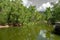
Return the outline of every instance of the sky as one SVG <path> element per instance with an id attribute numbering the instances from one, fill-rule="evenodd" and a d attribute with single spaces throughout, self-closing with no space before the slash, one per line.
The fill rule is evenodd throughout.
<path id="1" fill-rule="evenodd" d="M 45 11 L 47 7 L 48 7 L 52 8 L 53 6 L 51 3 L 51 2 L 56 3 L 58 3 L 58 0 L 21 0 L 23 1 L 22 4 L 28 8 L 31 6 L 36 6 L 36 10 L 39 11 Z"/>

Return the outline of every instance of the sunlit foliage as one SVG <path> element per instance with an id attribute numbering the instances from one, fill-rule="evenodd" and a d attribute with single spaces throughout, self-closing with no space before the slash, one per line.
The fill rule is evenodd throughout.
<path id="1" fill-rule="evenodd" d="M 29 23 L 29 22 L 37 22 L 37 21 L 40 21 L 41 18 L 42 18 L 42 14 L 41 14 L 35 10 L 35 7 L 34 6 L 33 7 L 31 6 L 29 8 L 24 7 L 21 3 L 21 0 L 15 0 L 15 1 L 5 0 L 5 1 L 2 1 L 0 2 L 0 15 L 1 15 L 0 18 L 1 20 L 0 20 L 0 24 L 3 22 L 4 24 L 8 24 L 8 23 L 17 23 L 17 22 L 24 24 L 24 23 Z M 18 21 L 16 22 L 16 21 Z"/>

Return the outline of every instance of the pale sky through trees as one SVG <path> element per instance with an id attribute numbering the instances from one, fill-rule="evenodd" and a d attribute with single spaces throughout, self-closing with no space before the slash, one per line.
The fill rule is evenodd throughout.
<path id="1" fill-rule="evenodd" d="M 45 11 L 47 7 L 52 7 L 54 6 L 50 4 L 51 2 L 56 3 L 58 3 L 58 0 L 21 0 L 23 1 L 23 5 L 27 7 L 27 8 L 31 5 L 36 6 L 37 11 Z"/>

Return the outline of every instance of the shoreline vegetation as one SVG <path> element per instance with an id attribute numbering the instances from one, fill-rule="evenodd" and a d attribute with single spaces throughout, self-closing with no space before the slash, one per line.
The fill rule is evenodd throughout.
<path id="1" fill-rule="evenodd" d="M 0 5 L 0 25 L 5 26 L 3 25 L 14 26 L 20 26 L 18 27 L 22 26 L 26 24 L 27 25 L 29 23 L 33 24 L 31 23 L 34 22 L 40 21 L 40 19 L 42 19 L 43 15 L 42 17 L 42 13 L 41 15 L 40 12 L 35 11 L 35 7 L 33 6 L 32 6 L 28 8 L 24 7 L 23 4 L 19 3 L 21 2 L 21 0 L 17 0 L 13 1 L 10 2 L 9 0 L 3 1 L 1 0 Z"/>
<path id="2" fill-rule="evenodd" d="M 35 6 L 30 6 L 29 8 L 27 8 L 25 6 L 23 6 L 23 4 L 21 4 L 21 0 L 15 0 L 15 1 L 12 1 L 11 2 L 7 0 L 6 1 L 1 1 L 1 4 L 0 4 L 0 18 L 1 20 L 0 20 L 0 26 L 8 25 L 10 27 L 10 26 L 19 26 L 19 27 L 22 26 L 26 24 L 27 25 L 28 23 L 31 23 L 31 24 L 43 20 L 44 21 L 45 20 L 45 22 L 47 23 L 49 19 L 51 23 L 52 21 L 55 22 L 56 20 L 59 20 L 59 18 L 58 18 L 59 16 L 57 16 L 57 18 L 56 18 L 56 15 L 59 15 L 59 14 L 56 14 L 55 16 L 54 11 L 56 10 L 54 8 L 55 6 L 52 8 L 53 10 L 52 12 L 50 8 L 47 8 L 47 10 L 45 12 L 42 13 L 37 11 L 36 11 Z M 58 9 L 59 8 L 58 6 L 60 5 L 57 6 L 58 8 L 55 8 Z M 60 3 L 57 3 L 56 5 Z M 7 2 L 5 3 L 5 2 Z M 55 5 L 55 4 L 54 4 Z M 53 13 L 53 14 L 52 14 Z M 50 24 L 50 23 L 49 23 Z"/>
<path id="3" fill-rule="evenodd" d="M 20 0 L 11 1 L 9 0 L 0 0 L 0 40 L 36 40 L 40 40 L 41 37 L 41 40 L 43 39 L 44 40 L 44 39 L 51 40 L 60 40 L 60 36 L 58 36 L 54 34 L 50 33 L 54 30 L 52 23 L 53 25 L 56 21 L 60 21 L 60 17 L 59 19 L 60 15 L 60 1 L 58 4 L 54 4 L 54 7 L 52 8 L 53 10 L 52 12 L 50 8 L 46 8 L 48 9 L 43 13 L 41 13 L 35 10 L 35 6 L 31 6 L 28 8 L 27 8 L 20 3 L 22 1 Z M 60 29 L 58 29 L 59 31 L 60 33 Z M 46 32 L 45 33 L 45 31 L 46 31 Z M 41 34 L 41 35 L 40 36 L 40 34 Z M 38 38 L 39 38 L 40 39 L 38 39 Z"/>

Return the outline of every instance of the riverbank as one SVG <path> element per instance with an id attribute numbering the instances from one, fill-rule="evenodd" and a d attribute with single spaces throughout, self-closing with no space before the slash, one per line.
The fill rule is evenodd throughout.
<path id="1" fill-rule="evenodd" d="M 0 28 L 8 28 L 9 26 L 8 25 L 2 26 L 0 24 Z"/>

